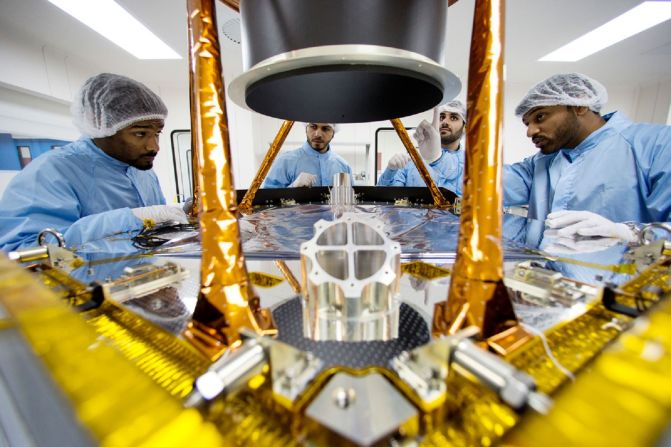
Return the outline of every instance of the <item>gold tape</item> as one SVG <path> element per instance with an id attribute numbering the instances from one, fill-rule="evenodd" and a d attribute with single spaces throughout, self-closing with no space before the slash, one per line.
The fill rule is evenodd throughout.
<path id="1" fill-rule="evenodd" d="M 428 187 L 434 201 L 435 206 L 441 208 L 447 208 L 451 204 L 447 201 L 438 188 L 429 173 L 422 158 L 412 142 L 403 124 L 400 119 L 391 119 L 390 121 L 393 126 L 411 158 L 418 170 L 420 175 Z"/>
<path id="2" fill-rule="evenodd" d="M 280 284 L 284 281 L 283 278 L 277 276 L 262 272 L 249 272 L 250 282 L 255 286 L 266 288 L 271 288 L 276 286 Z"/>
<path id="3" fill-rule="evenodd" d="M 244 213 L 250 213 L 252 208 L 252 204 L 256 193 L 260 187 L 284 142 L 294 123 L 293 121 L 284 121 L 261 164 L 257 173 L 240 204 L 240 211 Z"/>
<path id="4" fill-rule="evenodd" d="M 259 302 L 250 285 L 243 254 L 237 218 L 237 203 L 233 180 L 230 145 L 223 89 L 223 79 L 214 0 L 188 0 L 190 66 L 192 85 L 194 126 L 192 130 L 198 159 L 198 182 L 201 188 L 200 222 L 202 249 L 200 296 L 192 320 L 184 335 L 212 358 L 218 357 L 227 347 L 239 340 L 239 330 L 245 326 L 262 333 L 264 328 L 275 327 L 267 318 L 259 318 L 262 324 L 257 324 L 257 318 L 261 313 Z"/>
<path id="5" fill-rule="evenodd" d="M 419 279 L 426 280 L 433 280 L 449 276 L 452 270 L 419 261 L 414 261 L 412 262 L 400 264 L 402 273 L 407 274 Z"/>
<path id="6" fill-rule="evenodd" d="M 547 259 L 552 261 L 580 266 L 595 269 L 609 271 L 620 274 L 632 275 L 637 272 L 637 268 L 636 264 L 600 264 L 571 258 L 559 257 L 543 251 L 530 249 L 526 249 L 526 252 L 542 256 Z"/>
<path id="7" fill-rule="evenodd" d="M 461 203 L 460 229 L 457 253 L 447 302 L 438 303 L 434 312 L 433 331 L 436 335 L 460 329 L 460 325 L 453 324 L 459 316 L 462 323 L 479 326 L 483 338 L 494 335 L 499 328 L 514 323 L 515 317 L 510 302 L 501 286 L 503 276 L 502 227 L 502 187 L 501 182 L 502 146 L 504 6 L 502 0 L 485 0 L 476 2 L 474 14 L 468 82 L 468 99 L 469 119 L 467 123 L 467 137 L 463 197 Z"/>
<path id="8" fill-rule="evenodd" d="M 294 293 L 299 294 L 301 293 L 301 287 L 300 283 L 289 268 L 285 261 L 281 260 L 275 260 L 275 264 L 282 273 L 294 292 Z"/>

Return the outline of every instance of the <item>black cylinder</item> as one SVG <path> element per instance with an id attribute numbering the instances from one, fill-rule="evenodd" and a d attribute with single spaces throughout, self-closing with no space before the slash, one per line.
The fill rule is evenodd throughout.
<path id="1" fill-rule="evenodd" d="M 437 69 L 447 71 L 442 67 L 447 19 L 447 0 L 241 0 L 243 63 L 245 70 L 257 70 L 244 85 L 244 101 L 246 106 L 262 114 L 293 121 L 330 122 L 363 122 L 402 117 L 425 111 L 445 99 L 445 76 L 437 74 Z M 311 52 L 311 57 L 301 59 L 304 49 L 317 47 L 325 54 L 322 61 Z M 281 68 L 268 67 L 267 60 L 283 54 Z M 450 98 L 458 93 L 460 83 L 455 79 L 451 85 Z M 366 45 L 353 50 L 355 58 L 342 53 L 352 48 L 344 45 Z"/>
<path id="2" fill-rule="evenodd" d="M 415 52 L 441 63 L 443 58 L 447 21 L 448 0 L 242 0 L 240 7 L 242 26 L 243 60 L 247 69 L 268 58 L 297 49 L 328 45 L 361 44 L 389 47 Z"/>

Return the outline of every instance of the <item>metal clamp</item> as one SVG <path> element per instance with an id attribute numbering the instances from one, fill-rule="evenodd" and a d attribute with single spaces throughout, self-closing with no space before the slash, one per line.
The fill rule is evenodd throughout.
<path id="1" fill-rule="evenodd" d="M 52 228 L 46 228 L 40 232 L 37 239 L 38 245 L 42 246 L 46 246 L 47 244 L 46 240 L 46 236 L 50 234 L 56 238 L 58 243 L 58 247 L 64 248 L 66 246 L 63 234 L 56 230 Z"/>

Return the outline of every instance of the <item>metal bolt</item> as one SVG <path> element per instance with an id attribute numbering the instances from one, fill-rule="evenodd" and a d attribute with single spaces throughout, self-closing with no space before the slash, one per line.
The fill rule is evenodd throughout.
<path id="1" fill-rule="evenodd" d="M 346 409 L 354 403 L 356 399 L 356 393 L 354 389 L 350 388 L 346 389 L 342 387 L 339 387 L 334 390 L 333 395 L 333 399 L 336 406 L 341 409 Z"/>

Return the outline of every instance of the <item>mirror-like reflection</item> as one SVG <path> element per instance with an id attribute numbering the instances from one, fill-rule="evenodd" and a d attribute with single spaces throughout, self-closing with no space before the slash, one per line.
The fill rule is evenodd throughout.
<path id="1" fill-rule="evenodd" d="M 517 314 L 524 324 L 542 330 L 582 312 L 592 299 L 600 299 L 603 286 L 613 288 L 625 283 L 637 275 L 661 253 L 660 243 L 636 248 L 609 238 L 560 238 L 553 229 L 545 229 L 544 223 L 506 212 L 503 217 L 504 266 L 507 286 Z M 72 277 L 86 284 L 103 284 L 132 277 L 150 266 L 162 268 L 171 263 L 181 266 L 185 272 L 181 278 L 156 290 L 136 288 L 122 304 L 147 319 L 176 333 L 184 326 L 194 308 L 198 296 L 200 252 L 198 228 L 176 226 L 160 230 L 160 242 L 157 234 L 112 237 L 83 245 L 75 252 L 83 261 L 83 265 L 72 272 Z M 449 286 L 449 272 L 456 256 L 459 217 L 450 212 L 417 206 L 402 207 L 385 204 L 361 204 L 353 208 L 355 212 L 380 221 L 389 238 L 400 243 L 404 265 L 409 266 L 401 280 L 401 300 L 415 308 L 427 322 L 431 320 L 434 304 L 446 299 Z M 253 278 L 284 277 L 272 261 L 283 258 L 298 278 L 298 250 L 301 243 L 312 238 L 315 221 L 336 219 L 329 205 L 307 205 L 258 208 L 253 214 L 240 217 L 241 231 L 249 272 L 261 273 Z M 264 307 L 271 307 L 294 297 L 295 293 L 286 281 L 278 280 L 271 287 L 266 284 L 254 284 Z"/>

